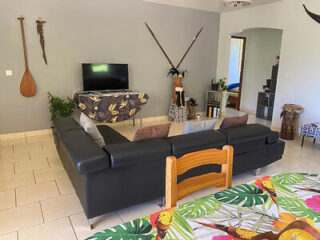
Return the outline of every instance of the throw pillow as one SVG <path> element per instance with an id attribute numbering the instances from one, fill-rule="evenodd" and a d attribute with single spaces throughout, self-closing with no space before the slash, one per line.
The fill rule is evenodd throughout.
<path id="1" fill-rule="evenodd" d="M 245 115 L 238 117 L 228 117 L 224 118 L 220 127 L 220 129 L 222 129 L 226 128 L 239 126 L 246 125 L 248 120 L 248 114 L 245 114 Z"/>
<path id="2" fill-rule="evenodd" d="M 80 124 L 83 128 L 85 132 L 89 134 L 92 138 L 94 142 L 102 148 L 105 146 L 105 142 L 101 134 L 98 129 L 94 123 L 88 116 L 83 113 L 81 113 L 80 118 Z"/>
<path id="3" fill-rule="evenodd" d="M 143 140 L 150 139 L 159 138 L 168 137 L 169 132 L 171 124 L 172 123 L 168 123 L 166 124 L 144 127 L 137 130 L 133 139 L 134 142 Z"/>
<path id="4" fill-rule="evenodd" d="M 188 134 L 198 132 L 209 130 L 213 130 L 215 125 L 217 121 L 216 119 L 211 119 L 213 120 L 194 121 L 186 122 L 185 131 L 184 129 L 184 134 Z"/>

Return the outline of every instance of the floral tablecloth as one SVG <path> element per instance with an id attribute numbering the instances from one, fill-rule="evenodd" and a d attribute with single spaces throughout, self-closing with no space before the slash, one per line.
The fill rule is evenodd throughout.
<path id="1" fill-rule="evenodd" d="M 120 93 L 113 93 L 109 94 L 99 93 L 95 94 L 87 93 L 78 93 L 74 94 L 73 99 L 76 105 L 80 110 L 82 112 L 92 119 L 100 122 L 111 123 L 123 121 L 133 117 L 136 113 L 140 111 L 147 102 L 149 98 L 148 94 L 132 92 L 124 93 L 118 92 Z"/>
<path id="2" fill-rule="evenodd" d="M 164 210 L 139 219 L 134 220 L 97 233 L 87 239 L 94 240 L 103 240 L 108 239 L 121 240 L 154 240 L 166 239 L 168 240 L 197 239 L 220 240 L 320 240 L 320 177 L 316 174 L 294 173 L 284 173 L 279 175 L 267 176 L 252 182 L 244 184 L 180 205 L 176 208 Z"/>

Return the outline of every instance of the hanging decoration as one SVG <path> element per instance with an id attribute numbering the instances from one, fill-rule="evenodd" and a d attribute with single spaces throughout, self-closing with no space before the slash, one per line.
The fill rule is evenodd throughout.
<path id="1" fill-rule="evenodd" d="M 252 0 L 223 0 L 223 5 L 226 7 L 243 7 L 250 6 L 252 4 Z"/>
<path id="2" fill-rule="evenodd" d="M 319 23 L 320 23 L 320 15 L 314 13 L 308 10 L 306 6 L 303 4 L 303 6 L 307 14 L 314 20 Z"/>
<path id="3" fill-rule="evenodd" d="M 194 44 L 198 38 L 203 29 L 203 27 L 202 27 L 194 38 L 191 44 L 179 62 L 177 66 L 174 66 L 174 65 L 165 51 L 155 35 L 147 23 L 145 23 L 146 26 L 154 39 L 160 48 L 164 55 L 168 61 L 171 67 L 170 71 L 169 71 L 168 75 L 172 75 L 173 79 L 173 92 L 172 103 L 177 105 L 178 108 L 183 107 L 185 107 L 185 103 L 184 92 L 182 81 L 187 71 L 188 70 L 180 71 L 179 72 L 179 68 L 182 63 Z"/>
<path id="4" fill-rule="evenodd" d="M 20 22 L 21 31 L 23 47 L 24 56 L 25 64 L 25 71 L 20 84 L 20 91 L 23 96 L 27 97 L 31 97 L 35 95 L 36 95 L 37 89 L 35 82 L 33 78 L 29 69 L 28 63 L 27 50 L 25 36 L 23 21 L 24 21 L 24 17 L 21 16 L 17 18 Z"/>
<path id="5" fill-rule="evenodd" d="M 46 65 L 48 64 L 47 61 L 47 59 L 45 49 L 45 42 L 44 37 L 43 24 L 47 22 L 46 21 L 42 21 L 40 17 L 36 22 L 37 26 L 37 32 L 40 38 L 40 42 L 43 54 L 44 55 L 42 55 Z"/>

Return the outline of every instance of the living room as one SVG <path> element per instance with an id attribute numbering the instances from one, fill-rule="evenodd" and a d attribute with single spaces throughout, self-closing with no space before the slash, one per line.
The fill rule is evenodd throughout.
<path id="1" fill-rule="evenodd" d="M 320 34 L 320 3 L 314 0 L 303 1 L 293 0 L 205 0 L 196 3 L 191 0 L 111 0 L 73 1 L 5 0 L 2 4 L 0 19 L 1 40 L 0 51 L 0 104 L 2 112 L 0 121 L 0 240 L 43 239 L 257 239 L 281 239 L 281 237 L 251 238 L 262 233 L 282 234 L 296 220 L 307 218 L 315 230 L 320 227 L 320 212 L 316 202 L 319 192 L 319 163 L 320 113 L 317 109 L 320 71 L 316 64 Z M 274 65 L 278 65 L 272 120 L 257 118 L 254 109 L 258 99 L 258 91 L 270 96 L 269 86 L 263 86 L 242 98 L 239 110 L 226 108 L 231 36 L 247 36 L 247 42 L 254 37 L 245 34 L 254 29 L 270 29 L 281 32 L 281 49 L 278 63 L 275 55 L 267 67 L 271 71 Z M 251 186 L 252 202 L 241 197 L 241 203 L 225 199 L 216 187 L 193 193 L 179 201 L 176 210 L 168 211 L 165 206 L 166 158 L 170 156 L 181 157 L 185 154 L 213 148 L 222 149 L 224 145 L 231 145 L 234 150 L 232 186 Z M 110 73 L 112 68 L 123 68 L 127 85 L 113 88 L 119 92 L 101 92 L 97 96 L 95 90 L 103 90 L 108 88 L 86 87 L 85 66 L 94 74 Z M 217 223 L 250 231 L 250 238 L 217 229 Z M 271 212 L 265 224 L 248 223 L 248 219 L 258 219 L 257 209 L 267 208 Z M 229 213 L 249 206 L 253 212 L 246 217 L 228 215 L 230 222 L 224 219 Z M 104 143 L 101 148 L 92 140 L 92 122 L 102 136 Z M 220 171 L 215 166 L 191 172 L 191 178 L 212 171 Z M 184 209 L 209 197 L 210 201 L 190 212 Z M 119 105 L 114 106 L 107 101 L 99 106 L 95 104 L 110 96 L 119 100 Z M 302 239 L 319 239 L 320 233 L 302 232 Z M 207 91 L 222 96 L 213 100 L 212 110 L 206 96 Z M 70 101 L 53 110 L 53 100 L 65 100 L 69 97 Z M 290 204 L 287 195 L 300 201 L 300 211 Z M 146 136 L 163 130 L 166 135 L 148 140 Z M 286 104 L 294 104 L 298 107 L 294 113 L 287 109 L 281 108 Z M 173 216 L 166 226 L 160 219 L 167 214 Z M 70 117 L 62 118 L 62 107 L 68 108 Z M 290 219 L 283 228 L 278 227 L 290 214 Z M 121 231 L 129 226 L 135 229 L 129 234 Z M 243 87 L 248 89 L 253 85 L 244 79 Z M 201 207 L 213 216 L 201 215 Z M 80 112 L 83 119 L 90 119 L 81 126 Z M 217 91 L 212 86 L 220 80 Z M 251 67 L 244 65 L 244 72 Z M 162 125 L 161 129 L 152 127 Z"/>

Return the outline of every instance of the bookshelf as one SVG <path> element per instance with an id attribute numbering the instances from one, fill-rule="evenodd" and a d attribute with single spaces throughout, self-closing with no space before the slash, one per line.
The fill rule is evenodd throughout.
<path id="1" fill-rule="evenodd" d="M 216 118 L 220 118 L 221 114 L 222 105 L 223 91 L 215 90 L 207 90 L 206 93 L 206 116 L 209 117 Z"/>

